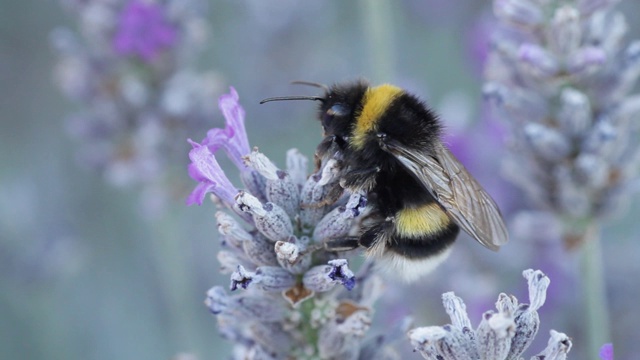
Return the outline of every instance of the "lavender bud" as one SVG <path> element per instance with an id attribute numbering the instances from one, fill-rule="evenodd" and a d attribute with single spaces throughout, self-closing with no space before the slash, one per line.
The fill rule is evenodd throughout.
<path id="1" fill-rule="evenodd" d="M 538 314 L 535 310 L 530 310 L 530 306 L 522 303 L 514 313 L 515 314 L 514 321 L 516 325 L 514 335 L 511 341 L 511 346 L 507 359 L 518 359 L 531 344 L 535 338 L 540 325 L 540 322 Z"/>
<path id="2" fill-rule="evenodd" d="M 275 243 L 275 251 L 278 262 L 282 268 L 293 274 L 302 274 L 310 267 L 312 260 L 312 252 L 301 252 L 306 248 L 309 241 L 309 237 L 301 237 L 299 241 L 296 237 L 292 237 L 289 242 L 279 241 Z"/>
<path id="3" fill-rule="evenodd" d="M 318 351 L 321 359 L 335 359 L 343 352 L 349 349 L 358 349 L 358 339 L 348 336 L 336 330 L 334 326 L 325 325 L 319 332 L 318 342 Z"/>
<path id="4" fill-rule="evenodd" d="M 231 297 L 232 301 L 224 311 L 227 313 L 236 315 L 244 319 L 249 319 L 264 322 L 273 322 L 282 321 L 286 314 L 286 310 L 281 302 L 266 300 L 264 296 L 242 294 L 237 296 Z"/>
<path id="5" fill-rule="evenodd" d="M 293 233 L 293 229 L 291 221 L 283 209 L 277 205 L 269 202 L 263 205 L 257 198 L 248 193 L 241 191 L 236 197 L 236 201 L 240 209 L 245 212 L 250 213 L 253 217 L 257 229 L 269 239 L 273 241 L 286 241 Z"/>
<path id="6" fill-rule="evenodd" d="M 301 190 L 301 196 L 300 200 L 301 208 L 299 215 L 303 228 L 308 229 L 314 227 L 322 218 L 326 212 L 326 206 L 318 206 L 317 204 L 323 201 L 327 192 L 327 188 L 318 183 L 322 176 L 315 174 L 310 176 L 304 184 Z"/>
<path id="7" fill-rule="evenodd" d="M 294 263 L 298 261 L 300 257 L 300 248 L 295 242 L 290 242 L 278 241 L 275 245 L 275 250 L 279 263 L 281 262 L 290 263 Z"/>
<path id="8" fill-rule="evenodd" d="M 250 331 L 253 339 L 260 343 L 265 349 L 268 349 L 272 352 L 278 352 L 282 354 L 277 358 L 283 358 L 289 351 L 291 342 L 291 338 L 285 331 L 279 323 L 270 323 L 256 322 L 250 325 Z"/>
<path id="9" fill-rule="evenodd" d="M 451 336 L 455 339 L 456 347 L 460 348 L 460 353 L 465 354 L 469 358 L 477 358 L 479 357 L 476 346 L 476 337 L 466 311 L 466 306 L 461 298 L 457 297 L 453 292 L 447 292 L 442 295 L 443 305 L 452 322 L 452 326 L 453 328 Z"/>
<path id="10" fill-rule="evenodd" d="M 410 330 L 408 333 L 411 343 L 415 350 L 419 351 L 425 359 L 433 360 L 446 359 L 441 356 L 436 348 L 435 344 L 439 342 L 447 336 L 447 332 L 442 327 L 434 326 L 428 327 L 421 327 Z"/>
<path id="11" fill-rule="evenodd" d="M 503 313 L 514 314 L 518 308 L 518 300 L 512 295 L 510 296 L 504 293 L 500 293 L 497 300 L 496 305 L 498 312 Z"/>
<path id="12" fill-rule="evenodd" d="M 218 211 L 215 215 L 217 221 L 218 231 L 220 234 L 224 236 L 225 241 L 226 241 L 235 248 L 241 248 L 243 243 L 246 241 L 251 241 L 252 239 L 251 234 L 242 228 L 238 222 L 231 216 L 222 211 Z"/>
<path id="13" fill-rule="evenodd" d="M 625 66 L 628 72 L 630 68 L 633 68 L 632 72 L 636 73 L 638 71 L 638 67 L 640 67 L 640 40 L 636 40 L 628 45 L 629 46 L 625 49 L 624 58 Z"/>
<path id="14" fill-rule="evenodd" d="M 268 180 L 266 189 L 267 197 L 270 201 L 282 207 L 290 218 L 294 218 L 298 213 L 299 209 L 300 197 L 298 185 L 294 183 L 290 176 L 285 172 L 280 170 L 277 172 L 278 180 Z"/>
<path id="15" fill-rule="evenodd" d="M 231 275 L 231 281 L 230 290 L 233 291 L 237 290 L 238 286 L 242 287 L 243 289 L 247 289 L 249 285 L 253 282 L 255 273 L 246 271 L 245 267 L 238 265 L 236 270 Z"/>
<path id="16" fill-rule="evenodd" d="M 290 288 L 295 285 L 296 279 L 291 273 L 281 267 L 269 266 L 261 266 L 256 269 L 254 277 L 254 284 L 259 286 L 264 291 L 282 291 Z"/>
<path id="17" fill-rule="evenodd" d="M 241 181 L 245 186 L 248 192 L 252 194 L 258 198 L 260 202 L 266 203 L 268 201 L 266 195 L 266 179 L 256 171 L 249 168 L 246 170 L 240 172 Z"/>
<path id="18" fill-rule="evenodd" d="M 494 2 L 494 12 L 498 18 L 504 21 L 518 25 L 528 27 L 533 27 L 541 23 L 544 19 L 544 15 L 541 11 L 540 8 L 528 1 L 524 0 L 498 0 Z"/>
<path id="19" fill-rule="evenodd" d="M 260 265 L 275 265 L 278 263 L 273 247 L 273 243 L 261 234 L 255 234 L 251 240 L 243 243 L 243 249 L 247 257 L 254 263 Z"/>
<path id="20" fill-rule="evenodd" d="M 427 353 L 431 352 L 436 355 L 435 359 L 453 360 L 462 359 L 468 359 L 479 358 L 474 348 L 475 343 L 470 343 L 467 338 L 463 336 L 461 331 L 448 325 L 438 328 L 432 327 L 420 328 L 409 331 L 409 336 L 413 344 L 415 339 L 416 345 L 420 339 Z M 472 353 L 467 352 L 467 349 L 471 349 L 475 352 Z M 417 329 L 421 331 L 416 332 Z"/>
<path id="21" fill-rule="evenodd" d="M 525 126 L 524 131 L 526 137 L 533 150 L 540 156 L 549 161 L 556 161 L 566 157 L 571 151 L 570 143 L 563 134 L 555 130 L 540 124 L 534 123 L 530 123 Z"/>
<path id="22" fill-rule="evenodd" d="M 278 360 L 277 354 L 272 351 L 268 350 L 259 344 L 255 344 L 249 348 L 246 354 L 241 358 L 244 360 Z"/>
<path id="23" fill-rule="evenodd" d="M 498 108 L 504 107 L 505 102 L 507 101 L 506 99 L 509 95 L 507 88 L 499 83 L 495 82 L 488 82 L 483 85 L 482 91 L 483 99 L 495 107 Z"/>
<path id="24" fill-rule="evenodd" d="M 252 167 L 266 179 L 266 184 L 265 193 L 268 201 L 278 205 L 284 209 L 288 216 L 292 218 L 297 214 L 299 203 L 299 192 L 298 187 L 293 181 L 287 172 L 280 170 L 263 154 L 258 152 L 256 147 L 249 155 L 244 158 L 245 164 Z"/>
<path id="25" fill-rule="evenodd" d="M 562 90 L 560 97 L 560 107 L 558 115 L 558 121 L 563 130 L 564 130 L 573 137 L 581 136 L 591 124 L 592 115 L 591 112 L 591 106 L 587 95 L 573 88 L 566 88 Z"/>
<path id="26" fill-rule="evenodd" d="M 278 180 L 277 172 L 279 170 L 264 154 L 259 152 L 257 148 L 254 148 L 251 153 L 243 157 L 244 164 L 251 167 L 254 169 L 268 181 Z"/>
<path id="27" fill-rule="evenodd" d="M 238 264 L 242 264 L 243 266 L 247 266 L 246 262 L 248 262 L 244 257 L 240 257 L 238 253 L 230 251 L 224 250 L 220 250 L 217 254 L 217 261 L 221 264 L 220 268 L 220 272 L 224 274 L 231 273 L 236 270 Z"/>
<path id="28" fill-rule="evenodd" d="M 528 285 L 530 308 L 537 311 L 544 303 L 546 299 L 546 292 L 549 285 L 550 284 L 550 280 L 542 271 L 538 270 L 526 269 L 528 270 L 523 271 L 523 277 L 528 280 Z"/>
<path id="29" fill-rule="evenodd" d="M 308 158 L 301 153 L 298 149 L 291 149 L 287 151 L 286 156 L 287 171 L 290 176 L 293 183 L 300 187 L 304 185 L 307 180 L 308 168 Z"/>
<path id="30" fill-rule="evenodd" d="M 595 12 L 588 23 L 588 28 L 585 43 L 599 44 L 603 48 L 610 54 L 617 52 L 620 45 L 628 29 L 624 15 L 620 13 L 612 13 L 607 11 Z M 601 0 L 593 0 L 597 2 Z"/>
<path id="31" fill-rule="evenodd" d="M 489 82 L 483 87 L 483 96 L 494 106 L 515 119 L 520 119 L 525 118 L 530 119 L 535 122 L 541 122 L 547 115 L 548 111 L 548 107 L 545 100 L 538 94 L 531 92 L 509 89 L 499 83 Z"/>
<path id="32" fill-rule="evenodd" d="M 483 314 L 482 320 L 477 330 L 477 336 L 479 347 L 479 351 L 480 359 L 485 360 L 504 359 L 509 352 L 511 345 L 511 340 L 515 332 L 515 326 L 512 315 L 505 313 L 496 313 L 489 311 Z"/>
<path id="33" fill-rule="evenodd" d="M 339 356 L 350 348 L 359 351 L 359 339 L 363 337 L 368 330 L 371 324 L 371 320 L 367 311 L 360 310 L 353 313 L 345 319 L 339 319 L 335 318 L 323 326 L 319 333 L 318 345 L 319 353 L 322 358 L 330 358 L 339 357 L 344 358 L 344 355 Z"/>
<path id="34" fill-rule="evenodd" d="M 550 338 L 547 347 L 539 354 L 533 357 L 532 360 L 567 360 L 567 353 L 571 350 L 572 344 L 571 339 L 566 334 L 550 330 Z"/>
<path id="35" fill-rule="evenodd" d="M 604 65 L 607 60 L 607 53 L 600 47 L 591 46 L 589 47 L 584 47 L 573 53 L 567 61 L 566 67 L 568 72 L 574 75 L 583 76 L 586 74 L 592 73 Z"/>
<path id="36" fill-rule="evenodd" d="M 640 113 L 640 95 L 632 95 L 623 100 L 615 110 L 612 116 L 616 120 L 615 123 L 625 122 L 626 124 L 632 118 Z"/>
<path id="37" fill-rule="evenodd" d="M 347 235 L 352 226 L 353 219 L 359 215 L 366 204 L 366 198 L 359 194 L 352 194 L 346 205 L 336 208 L 323 217 L 316 227 L 313 234 L 313 238 L 315 242 L 322 242 L 328 239 L 337 238 Z"/>
<path id="38" fill-rule="evenodd" d="M 601 156 L 605 157 L 610 153 L 611 149 L 615 142 L 615 140 L 618 136 L 618 133 L 615 127 L 606 119 L 602 119 L 596 123 L 591 131 L 586 137 L 582 146 L 582 151 L 601 155 Z"/>
<path id="39" fill-rule="evenodd" d="M 547 37 L 551 47 L 556 54 L 563 55 L 571 54 L 577 49 L 580 44 L 581 36 L 580 19 L 580 15 L 577 9 L 572 6 L 567 5 L 563 5 L 556 9 L 551 23 Z"/>
<path id="40" fill-rule="evenodd" d="M 472 329 L 467 328 L 463 330 L 453 327 L 450 325 L 446 325 L 442 327 L 449 331 L 449 335 L 446 339 L 448 351 L 456 355 L 456 359 L 460 358 L 469 359 L 476 359 L 480 357 L 476 345 L 476 340 L 475 335 L 472 331 Z M 444 347 L 439 350 L 444 351 Z"/>
<path id="41" fill-rule="evenodd" d="M 640 41 L 635 41 L 626 48 L 623 55 L 623 68 L 618 72 L 613 75 L 616 76 L 617 83 L 613 89 L 608 89 L 610 93 L 606 94 L 610 98 L 620 98 L 625 96 L 633 90 L 640 75 Z"/>
<path id="42" fill-rule="evenodd" d="M 322 265 L 313 267 L 306 272 L 303 278 L 303 283 L 306 288 L 316 292 L 325 292 L 330 290 L 338 283 L 340 283 L 350 290 L 355 286 L 355 277 L 352 271 L 348 267 L 347 260 L 343 259 L 330 260 L 328 265 Z"/>
<path id="43" fill-rule="evenodd" d="M 609 173 L 609 166 L 605 160 L 595 155 L 586 153 L 588 154 L 582 154 L 577 157 L 575 161 L 575 177 L 580 184 L 588 186 L 592 188 L 599 188 L 604 187 L 608 179 Z"/>
<path id="44" fill-rule="evenodd" d="M 526 66 L 525 71 L 529 73 L 529 75 L 535 78 L 549 78 L 555 76 L 559 70 L 559 64 L 555 57 L 540 45 L 528 43 L 520 46 L 518 56 L 524 66 Z"/>
<path id="45" fill-rule="evenodd" d="M 577 187 L 572 177 L 570 169 L 565 166 L 558 166 L 555 170 L 553 175 L 557 188 L 556 192 L 557 196 L 555 205 L 563 212 L 570 215 L 580 217 L 586 214 L 590 208 L 589 193 L 585 192 L 582 188 Z"/>
<path id="46" fill-rule="evenodd" d="M 509 358 L 516 359 L 529 347 L 536 335 L 539 328 L 540 322 L 537 310 L 544 304 L 546 296 L 546 291 L 550 283 L 549 278 L 544 275 L 541 271 L 529 269 L 523 272 L 523 276 L 527 279 L 529 286 L 529 294 L 530 304 L 521 304 L 515 312 L 515 333 L 509 353 Z"/>
<path id="47" fill-rule="evenodd" d="M 230 299 L 221 286 L 215 286 L 208 290 L 206 295 L 205 304 L 209 309 L 212 314 L 220 314 L 228 308 L 230 301 Z"/>
<path id="48" fill-rule="evenodd" d="M 461 298 L 455 296 L 454 292 L 446 292 L 442 296 L 443 305 L 447 313 L 450 317 L 453 326 L 461 330 L 465 328 L 469 329 L 473 328 L 467 314 L 466 310 L 466 306 Z"/>

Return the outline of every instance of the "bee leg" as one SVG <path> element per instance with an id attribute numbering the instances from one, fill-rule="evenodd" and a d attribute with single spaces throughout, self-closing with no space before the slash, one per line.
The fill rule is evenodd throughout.
<path id="1" fill-rule="evenodd" d="M 353 250 L 360 247 L 359 237 L 344 237 L 342 238 L 330 239 L 324 243 L 325 249 L 328 251 L 336 252 L 341 251 L 346 251 Z"/>
<path id="2" fill-rule="evenodd" d="M 381 171 L 379 167 L 372 168 L 361 170 L 351 170 L 345 173 L 340 180 L 340 184 L 343 188 L 352 189 L 361 189 L 367 192 L 371 190 L 375 185 L 376 174 Z"/>
<path id="3" fill-rule="evenodd" d="M 326 185 L 325 187 L 328 188 L 328 191 L 322 199 L 321 201 L 309 203 L 302 203 L 300 208 L 317 208 L 333 204 L 341 198 L 344 192 L 344 190 L 337 181 Z"/>

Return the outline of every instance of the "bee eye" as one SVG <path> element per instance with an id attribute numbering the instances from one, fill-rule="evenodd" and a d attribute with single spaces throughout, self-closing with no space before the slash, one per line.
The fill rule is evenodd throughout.
<path id="1" fill-rule="evenodd" d="M 342 104 L 339 103 L 334 105 L 328 110 L 327 109 L 327 114 L 331 116 L 344 116 L 348 115 L 349 111 L 348 107 Z"/>

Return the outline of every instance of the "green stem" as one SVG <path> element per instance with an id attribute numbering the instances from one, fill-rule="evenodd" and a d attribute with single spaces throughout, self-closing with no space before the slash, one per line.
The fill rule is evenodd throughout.
<path id="1" fill-rule="evenodd" d="M 393 7 L 391 2 L 387 0 L 360 0 L 363 17 L 363 25 L 368 48 L 367 50 L 370 69 L 372 73 L 371 78 L 372 82 L 385 82 L 390 80 L 394 73 L 395 57 L 395 52 L 393 44 L 394 37 L 393 20 Z"/>
<path id="2" fill-rule="evenodd" d="M 600 347 L 605 343 L 610 341 L 609 316 L 606 295 L 606 289 L 604 279 L 604 272 L 600 239 L 600 230 L 598 225 L 594 223 L 588 227 L 584 237 L 582 266 L 583 268 L 584 282 L 583 286 L 585 302 L 585 308 L 587 328 L 587 353 L 590 358 L 597 356 Z"/>

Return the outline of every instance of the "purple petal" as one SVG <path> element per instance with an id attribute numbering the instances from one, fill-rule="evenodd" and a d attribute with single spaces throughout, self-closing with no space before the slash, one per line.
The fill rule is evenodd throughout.
<path id="1" fill-rule="evenodd" d="M 239 169 L 245 169 L 246 167 L 243 162 L 242 157 L 250 153 L 249 143 L 244 124 L 245 112 L 239 103 L 239 98 L 238 94 L 234 88 L 230 86 L 230 93 L 222 95 L 219 99 L 219 108 L 222 112 L 226 121 L 225 133 L 228 139 L 220 144 L 223 148 L 229 157 Z M 217 139 L 208 139 L 207 146 L 215 146 Z"/>
<path id="2" fill-rule="evenodd" d="M 213 193 L 227 204 L 234 204 L 234 197 L 238 191 L 231 183 L 226 176 L 213 155 L 207 147 L 189 140 L 193 147 L 189 153 L 189 157 L 192 162 L 189 166 L 188 170 L 189 174 L 192 178 L 200 183 L 187 199 L 187 204 L 190 205 L 195 203 L 202 204 L 205 195 L 209 192 Z"/>
<path id="3" fill-rule="evenodd" d="M 130 55 L 137 56 L 146 61 L 151 61 L 162 51 L 174 45 L 177 40 L 177 30 L 166 18 L 164 9 L 161 5 L 154 3 L 149 3 L 138 1 L 131 1 L 123 8 L 119 18 L 117 27 L 112 41 L 112 45 L 116 53 L 123 55 Z"/>
<path id="4" fill-rule="evenodd" d="M 210 129 L 207 133 L 206 138 L 202 142 L 202 144 L 208 147 L 212 153 L 214 153 L 221 148 L 224 148 L 226 143 L 228 142 L 232 136 L 233 138 L 234 130 L 228 126 L 223 129 L 217 128 Z"/>
<path id="5" fill-rule="evenodd" d="M 602 360 L 614 360 L 614 351 L 612 343 L 608 343 L 603 345 L 600 349 L 599 355 Z"/>
<path id="6" fill-rule="evenodd" d="M 202 205 L 202 203 L 206 195 L 211 189 L 213 185 L 202 182 L 204 183 L 199 183 L 188 197 L 186 201 L 186 205 L 190 206 L 194 204 Z"/>

